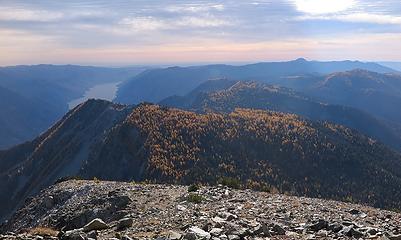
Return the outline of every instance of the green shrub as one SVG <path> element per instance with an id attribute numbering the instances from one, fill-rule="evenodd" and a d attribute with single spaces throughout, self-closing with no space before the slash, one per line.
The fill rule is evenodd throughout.
<path id="1" fill-rule="evenodd" d="M 241 188 L 241 184 L 240 180 L 235 178 L 229 177 L 224 177 L 220 179 L 219 183 L 223 185 L 224 186 L 231 187 L 229 188 L 237 189 Z"/>
<path id="2" fill-rule="evenodd" d="M 187 197 L 187 201 L 189 202 L 196 203 L 200 203 L 205 200 L 204 197 L 201 196 L 201 195 L 193 193 L 190 193 Z"/>
<path id="3" fill-rule="evenodd" d="M 195 192 L 199 190 L 199 185 L 195 184 L 193 184 L 188 187 L 188 192 Z"/>

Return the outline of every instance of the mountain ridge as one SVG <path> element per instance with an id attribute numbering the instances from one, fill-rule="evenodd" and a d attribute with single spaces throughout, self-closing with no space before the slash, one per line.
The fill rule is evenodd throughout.
<path id="1" fill-rule="evenodd" d="M 145 101 L 154 103 L 173 95 L 184 95 L 203 82 L 215 78 L 229 78 L 235 80 L 254 80 L 263 81 L 269 83 L 278 83 L 282 77 L 301 75 L 307 74 L 318 75 L 326 74 L 334 72 L 350 70 L 357 68 L 363 68 L 372 70 L 383 73 L 388 72 L 395 72 L 395 70 L 373 63 L 366 63 L 355 61 L 322 62 L 299 60 L 284 62 L 270 62 L 251 64 L 241 66 L 223 65 L 212 65 L 185 67 L 172 67 L 161 69 L 157 69 L 146 71 L 121 85 L 116 97 L 115 101 L 127 104 L 133 104 Z"/>
<path id="2" fill-rule="evenodd" d="M 246 186 L 257 189 L 267 188 L 298 195 L 336 199 L 340 200 L 351 197 L 356 201 L 389 208 L 400 208 L 398 200 L 401 194 L 395 187 L 401 185 L 401 155 L 363 135 L 344 127 L 327 123 L 311 122 L 295 115 L 260 110 L 238 109 L 228 114 L 209 113 L 201 114 L 149 104 L 143 104 L 136 106 L 125 106 L 97 100 L 90 100 L 72 111 L 50 131 L 35 142 L 14 148 L 12 153 L 7 151 L 0 154 L 0 163 L 14 161 L 22 164 L 12 170 L 0 173 L 0 192 L 8 192 L 9 196 L 0 196 L 1 205 L 5 208 L 0 209 L 3 218 L 9 214 L 11 209 L 21 206 L 23 199 L 37 193 L 41 189 L 50 185 L 59 178 L 70 176 L 78 176 L 87 179 L 95 178 L 108 180 L 131 181 L 148 180 L 152 181 L 188 184 L 195 182 L 214 183 L 224 177 L 238 178 L 240 182 Z M 16 159 L 15 152 L 19 154 Z"/>
<path id="3" fill-rule="evenodd" d="M 170 107 L 176 107 L 188 110 L 202 113 L 209 112 L 223 112 L 228 113 L 232 111 L 236 108 L 246 108 L 268 110 L 296 114 L 307 118 L 314 121 L 327 121 L 343 125 L 357 130 L 365 134 L 373 137 L 398 150 L 401 150 L 401 135 L 397 135 L 393 129 L 369 114 L 354 108 L 347 107 L 322 103 L 303 94 L 290 89 L 253 81 L 214 80 L 205 82 L 185 96 L 173 96 L 158 103 Z"/>

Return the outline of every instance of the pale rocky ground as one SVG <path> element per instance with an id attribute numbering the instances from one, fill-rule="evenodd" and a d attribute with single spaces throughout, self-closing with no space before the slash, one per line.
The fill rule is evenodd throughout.
<path id="1" fill-rule="evenodd" d="M 40 193 L 37 197 L 27 200 L 26 205 L 13 216 L 2 228 L 3 233 L 0 239 L 64 239 L 68 240 L 97 239 L 186 239 L 190 240 L 203 239 L 219 240 L 258 239 L 401 239 L 401 214 L 354 204 L 333 201 L 290 196 L 245 190 L 234 190 L 223 186 L 211 187 L 202 187 L 195 192 L 189 194 L 187 186 L 155 185 L 113 182 L 72 180 L 54 185 Z M 57 230 L 49 233 L 49 229 L 34 231 L 36 227 L 47 227 Z M 193 202 L 200 199 L 199 203 Z"/>

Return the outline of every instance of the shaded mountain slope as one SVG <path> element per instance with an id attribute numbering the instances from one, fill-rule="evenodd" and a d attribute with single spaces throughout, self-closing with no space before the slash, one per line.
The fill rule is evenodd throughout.
<path id="1" fill-rule="evenodd" d="M 373 115 L 401 125 L 401 111 L 398 109 L 401 104 L 401 75 L 393 74 L 382 74 L 361 70 L 348 71 L 350 72 L 335 73 L 322 78 L 318 83 L 303 90 L 311 96 L 317 97 L 327 102 L 337 104 L 354 107 L 365 111 Z"/>
<path id="2" fill-rule="evenodd" d="M 19 205 L 28 196 L 53 183 L 62 176 L 74 175 L 78 173 L 80 168 L 87 159 L 94 146 L 106 136 L 109 130 L 124 119 L 130 111 L 130 107 L 116 105 L 106 101 L 95 100 L 91 100 L 86 103 L 78 106 L 71 111 L 45 133 L 38 138 L 31 142 L 23 144 L 6 151 L 0 151 L 0 188 L 2 193 L 10 193 L 0 195 L 0 202 L 3 207 L 0 211 L 0 215 L 3 216 L 15 207 Z"/>
<path id="3" fill-rule="evenodd" d="M 54 119 L 56 119 L 64 114 L 63 109 L 53 107 L 46 104 L 39 99 L 34 99 L 28 98 L 10 90 L 0 86 L 0 149 L 3 148 L 18 144 L 28 139 L 32 139 L 38 135 L 39 133 L 43 131 L 45 126 L 47 127 L 54 124 Z"/>
<path id="4" fill-rule="evenodd" d="M 2 218 L 22 202 L 24 198 L 32 195 L 61 177 L 72 176 L 110 180 L 147 180 L 159 182 L 182 183 L 191 183 L 195 182 L 214 183 L 225 177 L 237 178 L 245 186 L 257 189 L 267 189 L 299 195 L 337 199 L 351 199 L 376 206 L 390 208 L 400 208 L 401 156 L 369 138 L 343 127 L 327 123 L 316 123 L 305 120 L 294 115 L 257 110 L 237 109 L 228 114 L 209 113 L 205 115 L 179 110 L 144 104 L 132 108 L 101 101 L 89 101 L 73 110 L 48 132 L 30 146 L 22 145 L 10 151 L 2 152 L 0 162 L 9 162 L 12 157 L 17 164 L 0 174 L 0 192 L 10 193 L 1 196 Z"/>
<path id="5" fill-rule="evenodd" d="M 111 82 L 119 82 L 127 79 L 135 75 L 145 68 L 107 68 L 66 65 L 34 65 L 27 66 L 0 67 L 0 149 L 4 149 L 12 146 L 32 139 L 45 131 L 68 111 L 68 102 L 82 96 L 86 90 L 96 85 Z"/>
<path id="6" fill-rule="evenodd" d="M 225 80 L 207 81 L 194 90 L 189 94 L 183 97 L 176 96 L 167 98 L 159 103 L 162 105 L 200 112 L 222 112 L 229 113 L 238 108 L 249 108 L 276 111 L 300 115 L 315 121 L 328 121 L 352 128 L 372 137 L 378 139 L 384 143 L 398 150 L 401 150 L 401 135 L 388 125 L 367 113 L 354 108 L 335 105 L 324 104 L 289 89 L 256 82 L 249 82 Z"/>
<path id="7" fill-rule="evenodd" d="M 340 71 L 345 71 L 360 68 L 383 73 L 396 71 L 389 68 L 373 63 L 366 63 L 355 61 L 324 62 L 310 61 L 303 59 L 286 62 L 280 62 L 260 63 L 241 66 L 219 65 L 215 65 L 191 67 L 174 67 L 163 69 L 158 69 L 146 71 L 121 85 L 117 95 L 116 101 L 129 104 L 138 103 L 143 101 L 156 102 L 173 95 L 185 95 L 200 84 L 208 80 L 216 78 L 227 78 L 235 80 L 256 80 L 271 83 L 279 83 L 281 79 L 292 76 L 315 75 L 322 75 Z"/>

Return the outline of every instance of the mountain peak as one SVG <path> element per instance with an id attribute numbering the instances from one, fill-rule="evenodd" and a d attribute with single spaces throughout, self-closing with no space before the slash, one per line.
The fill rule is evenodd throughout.
<path id="1" fill-rule="evenodd" d="M 308 62 L 306 59 L 301 57 L 302 58 L 297 58 L 297 59 L 293 61 L 297 62 Z"/>

